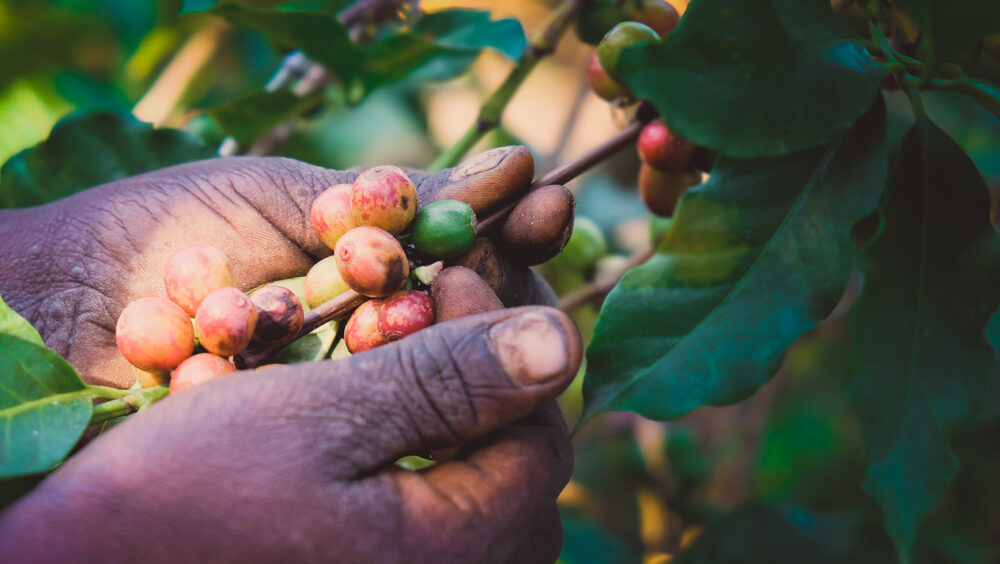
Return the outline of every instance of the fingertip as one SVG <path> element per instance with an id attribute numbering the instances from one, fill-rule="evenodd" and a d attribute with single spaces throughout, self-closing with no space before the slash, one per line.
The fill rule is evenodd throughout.
<path id="1" fill-rule="evenodd" d="M 512 210 L 502 226 L 500 239 L 505 256 L 517 264 L 528 266 L 542 263 L 550 259 L 560 252 L 568 240 L 572 232 L 575 202 L 572 192 L 562 185 L 547 185 L 539 188 L 524 196 Z"/>
<path id="2" fill-rule="evenodd" d="M 495 148 L 472 156 L 464 160 L 454 168 L 425 178 L 418 185 L 421 206 L 441 199 L 454 199 L 464 201 L 472 207 L 476 214 L 481 214 L 516 195 L 530 185 L 534 172 L 534 163 L 532 155 L 526 147 L 519 145 Z"/>

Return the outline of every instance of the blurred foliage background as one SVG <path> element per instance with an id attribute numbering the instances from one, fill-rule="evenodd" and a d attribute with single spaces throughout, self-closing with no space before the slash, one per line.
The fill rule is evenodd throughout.
<path id="1" fill-rule="evenodd" d="M 778 376 L 752 399 L 727 408 L 704 408 L 671 423 L 652 422 L 629 413 L 607 413 L 575 435 L 576 474 L 559 500 L 565 521 L 565 564 L 593 562 L 884 562 L 894 559 L 876 506 L 859 487 L 863 448 L 857 419 L 844 393 L 849 342 L 842 310 L 793 348 Z M 206 111 L 261 91 L 285 56 L 258 33 L 198 11 L 215 3 L 171 0 L 0 0 L 0 163 L 45 139 L 57 121 L 71 113 L 101 110 L 129 113 L 158 127 L 182 128 L 216 148 L 226 135 Z M 289 125 L 287 140 L 276 153 L 336 169 L 387 163 L 422 168 L 473 124 L 480 106 L 514 65 L 498 51 L 486 50 L 463 76 L 445 81 L 406 79 L 375 90 L 357 104 L 334 92 L 323 95 Z M 542 173 L 600 143 L 625 123 L 625 111 L 614 109 L 587 90 L 585 68 L 593 49 L 567 32 L 552 55 L 544 59 L 513 98 L 500 127 L 475 148 L 525 143 L 536 156 L 536 171 Z M 1000 562 L 1000 405 L 996 385 L 985 423 L 963 436 L 956 446 L 963 464 L 961 474 L 922 531 L 919 562 Z M 627 258 L 646 249 L 663 222 L 651 222 L 635 191 L 639 160 L 633 151 L 625 151 L 569 185 L 577 194 L 577 215 L 592 220 L 607 241 L 608 251 L 595 268 L 579 271 L 556 259 L 540 269 L 563 296 L 616 270 Z M 928 111 L 971 155 L 994 191 L 1000 190 L 1000 124 L 986 112 L 955 95 L 928 93 Z M 470 1 L 424 0 L 419 7 L 427 12 L 456 7 L 490 10 L 493 18 L 516 18 L 528 33 L 541 26 L 557 3 L 543 0 Z M 589 336 L 600 303 L 578 305 L 572 312 L 585 336 Z M 910 109 L 900 93 L 887 93 L 890 117 L 902 125 Z M 571 426 L 580 410 L 579 381 L 561 399 Z M 314 0 L 294 5 L 334 13 L 349 2 Z M 682 14 L 687 1 L 672 2 Z"/>

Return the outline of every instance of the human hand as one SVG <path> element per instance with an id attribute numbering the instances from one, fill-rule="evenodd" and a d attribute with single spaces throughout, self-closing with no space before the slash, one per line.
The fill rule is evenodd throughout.
<path id="1" fill-rule="evenodd" d="M 570 382 L 580 364 L 581 339 L 570 321 L 558 311 L 540 306 L 490 312 L 433 326 L 402 340 L 340 361 L 268 367 L 219 378 L 166 398 L 88 445 L 21 502 L 0 516 L 0 561 L 104 561 L 119 554 L 147 562 L 210 561 L 464 562 L 553 562 L 563 541 L 555 499 L 569 478 L 571 463 L 565 427 L 552 399 Z M 461 445 L 454 458 L 418 473 L 393 466 L 398 457 Z"/>
<path id="2" fill-rule="evenodd" d="M 176 251 L 193 243 L 210 243 L 228 254 L 238 286 L 244 291 L 271 281 L 303 275 L 314 262 L 331 253 L 310 227 L 309 212 L 313 199 L 328 186 L 352 181 L 357 173 L 328 170 L 285 158 L 231 158 L 185 164 L 106 184 L 42 207 L 0 212 L 0 257 L 6 268 L 0 279 L 0 295 L 39 330 L 47 345 L 66 357 L 88 382 L 127 388 L 136 380 L 133 372 L 117 350 L 113 336 L 116 319 L 126 304 L 142 296 L 165 296 L 162 275 L 167 259 Z M 431 175 L 411 173 L 423 204 L 439 199 L 452 198 L 468 202 L 480 216 L 527 189 L 533 173 L 532 157 L 524 147 L 507 147 L 479 154 L 455 168 Z M 507 306 L 550 301 L 551 295 L 524 266 L 516 267 L 505 260 L 500 261 L 488 243 L 472 267 L 482 272 Z M 550 240 L 537 242 L 540 247 L 563 244 L 572 223 L 572 198 L 567 198 L 562 209 L 544 210 Z M 484 311 L 475 301 L 483 295 L 459 286 L 457 277 L 454 291 L 448 291 L 449 309 L 462 312 Z M 518 232 L 505 226 L 499 233 Z"/>

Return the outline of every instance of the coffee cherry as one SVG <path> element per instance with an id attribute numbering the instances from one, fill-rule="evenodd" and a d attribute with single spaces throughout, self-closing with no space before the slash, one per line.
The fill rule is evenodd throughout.
<path id="1" fill-rule="evenodd" d="M 384 300 L 368 300 L 357 308 L 349 319 L 345 327 L 344 339 L 348 349 L 352 354 L 380 346 L 388 342 L 384 335 L 379 331 L 378 324 L 379 310 Z"/>
<path id="2" fill-rule="evenodd" d="M 251 340 L 257 321 L 257 311 L 249 297 L 235 288 L 221 288 L 206 296 L 196 314 L 195 321 L 200 344 L 211 353 L 226 357 L 237 354 L 245 349 Z"/>
<path id="3" fill-rule="evenodd" d="M 402 290 L 386 298 L 378 309 L 377 323 L 379 331 L 387 341 L 395 341 L 430 326 L 434 321 L 434 309 L 432 300 L 428 295 L 422 292 L 413 290 Z"/>
<path id="4" fill-rule="evenodd" d="M 227 256 L 220 250 L 207 244 L 196 244 L 177 251 L 169 259 L 165 268 L 164 279 L 167 297 L 181 308 L 190 316 L 194 316 L 203 298 L 216 289 L 233 286 L 233 278 Z"/>
<path id="5" fill-rule="evenodd" d="M 674 30 L 678 25 L 680 17 L 674 7 L 664 0 L 640 0 L 638 7 L 632 2 L 626 4 L 626 10 L 629 18 L 648 26 L 662 37 Z"/>
<path id="6" fill-rule="evenodd" d="M 701 179 L 700 173 L 696 171 L 674 172 L 661 172 L 644 163 L 639 170 L 639 194 L 642 201 L 652 213 L 664 217 L 672 215 L 679 198 L 687 189 L 700 183 Z"/>
<path id="7" fill-rule="evenodd" d="M 585 217 L 576 217 L 574 221 L 573 230 L 568 242 L 557 257 L 559 262 L 575 270 L 584 271 L 593 267 L 601 257 L 607 253 L 607 242 L 599 226 L 591 220 Z"/>
<path id="8" fill-rule="evenodd" d="M 606 33 L 617 23 L 628 18 L 626 12 L 617 0 L 593 0 L 586 3 L 582 11 L 576 20 L 575 29 L 578 38 L 583 42 L 593 45 L 597 45 Z"/>
<path id="9" fill-rule="evenodd" d="M 269 343 L 276 342 L 290 334 L 294 334 L 302 327 L 304 318 L 304 309 L 300 300 L 291 290 L 283 286 L 269 285 L 255 291 L 250 295 L 250 299 L 257 311 L 257 321 L 252 340 L 261 343 Z"/>
<path id="10" fill-rule="evenodd" d="M 590 88 L 596 95 L 605 100 L 610 101 L 630 96 L 629 90 L 623 85 L 613 80 L 604 70 L 601 66 L 596 52 L 589 60 L 587 70 L 587 81 Z"/>
<path id="11" fill-rule="evenodd" d="M 176 393 L 180 390 L 206 382 L 219 376 L 237 371 L 236 367 L 228 359 L 209 353 L 201 353 L 190 357 L 177 366 L 172 375 L 169 388 L 171 394 Z"/>
<path id="12" fill-rule="evenodd" d="M 337 243 L 335 253 L 338 269 L 345 282 L 356 292 L 369 297 L 384 297 L 398 290 L 405 282 L 409 273 L 408 260 L 399 242 L 389 233 L 376 227 L 362 226 L 347 232 Z"/>
<path id="13" fill-rule="evenodd" d="M 352 184 L 339 184 L 328 188 L 315 199 L 311 208 L 310 217 L 313 228 L 326 245 L 331 249 L 335 248 L 336 242 L 344 233 L 357 226 L 354 220 L 351 204 Z"/>
<path id="14" fill-rule="evenodd" d="M 420 252 L 436 259 L 452 258 L 465 252 L 475 240 L 477 220 L 472 208 L 466 203 L 456 200 L 439 200 L 421 208 L 415 217 L 412 231 L 414 247 Z"/>
<path id="15" fill-rule="evenodd" d="M 640 133 L 637 143 L 637 147 L 640 158 L 643 162 L 661 171 L 680 172 L 691 168 L 691 161 L 695 151 L 695 145 L 677 136 L 667 128 L 661 119 L 657 118 L 646 125 Z"/>
<path id="16" fill-rule="evenodd" d="M 141 370 L 153 372 L 167 371 L 175 367 L 192 354 L 194 347 L 194 333 L 189 316 L 177 305 L 165 299 L 157 297 L 147 297 L 132 302 L 123 310 L 116 324 L 116 344 L 128 362 Z"/>
<path id="17" fill-rule="evenodd" d="M 351 189 L 351 204 L 355 224 L 359 226 L 375 226 L 394 235 L 401 233 L 412 221 L 417 211 L 417 193 L 415 187 L 403 170 L 393 166 L 380 166 L 369 169 L 357 177 Z"/>
<path id="18" fill-rule="evenodd" d="M 304 284 L 304 297 L 309 308 L 314 308 L 350 289 L 350 287 L 342 277 L 335 256 L 330 256 L 316 263 L 307 273 Z"/>
<path id="19" fill-rule="evenodd" d="M 597 49 L 597 53 L 601 66 L 609 76 L 616 80 L 620 80 L 618 66 L 622 51 L 627 47 L 649 41 L 657 41 L 661 38 L 655 31 L 648 26 L 637 22 L 621 22 L 609 31 L 602 40 Z"/>

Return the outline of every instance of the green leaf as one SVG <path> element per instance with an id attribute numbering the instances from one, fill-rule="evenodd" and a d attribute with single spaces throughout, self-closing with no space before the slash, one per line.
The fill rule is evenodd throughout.
<path id="1" fill-rule="evenodd" d="M 624 52 L 620 72 L 625 83 L 641 98 L 652 102 L 673 132 L 693 142 L 730 156 L 746 158 L 781 155 L 827 144 L 837 139 L 872 103 L 880 85 L 880 65 L 873 63 L 853 31 L 833 12 L 827 0 L 700 0 L 692 2 L 678 26 L 663 42 L 638 45 Z"/>
<path id="2" fill-rule="evenodd" d="M 0 479 L 22 476 L 47 471 L 64 458 L 76 443 L 90 420 L 92 409 L 92 400 L 86 386 L 71 366 L 55 352 L 35 344 L 10 335 L 0 334 L 0 436 L 5 437 L 0 443 Z"/>
<path id="3" fill-rule="evenodd" d="M 357 76 L 362 60 L 362 53 L 359 47 L 351 41 L 346 27 L 330 14 L 319 12 L 253 8 L 236 4 L 223 4 L 211 9 L 210 13 L 223 17 L 235 24 L 258 31 L 280 50 L 301 50 L 312 60 L 323 65 L 338 77 L 347 85 Z"/>
<path id="4" fill-rule="evenodd" d="M 885 543 L 872 542 L 864 528 L 862 519 L 849 513 L 826 515 L 795 507 L 782 506 L 768 502 L 753 502 L 739 507 L 731 513 L 709 525 L 693 544 L 676 558 L 676 564 L 755 564 L 759 563 L 780 564 L 784 563 L 839 564 L 849 562 L 855 564 L 877 564 L 885 562 L 891 555 L 891 548 Z"/>
<path id="5" fill-rule="evenodd" d="M 861 267 L 866 280 L 850 318 L 855 351 L 855 369 L 850 391 L 860 415 L 868 447 L 868 466 L 864 488 L 882 505 L 888 532 L 904 561 L 909 561 L 921 520 L 940 498 L 958 470 L 958 461 L 949 445 L 949 436 L 974 420 L 988 399 L 995 357 L 983 333 L 988 320 L 1000 304 L 1000 238 L 989 222 L 989 200 L 984 180 L 963 150 L 925 117 L 909 130 L 879 210 L 882 219 L 876 237 L 861 252 Z"/>
<path id="6" fill-rule="evenodd" d="M 94 112 L 65 117 L 53 129 L 48 139 L 35 147 L 23 151 L 6 162 L 0 170 L 0 207 L 21 207 L 41 204 L 61 198 L 100 184 L 180 163 L 214 157 L 215 151 L 186 132 L 173 129 L 156 129 L 131 117 L 108 112 Z"/>
<path id="7" fill-rule="evenodd" d="M 1000 33 L 1000 2 L 993 0 L 903 0 L 903 6 L 924 33 L 921 39 L 921 43 L 931 57 L 938 62 L 952 61 L 959 62 L 960 57 L 968 52 L 979 41 L 991 35 Z"/>
<path id="8" fill-rule="evenodd" d="M 9 335 L 35 344 L 40 346 L 44 346 L 43 340 L 37 331 L 29 322 L 8 306 L 0 295 L 0 335 Z"/>
<path id="9" fill-rule="evenodd" d="M 330 351 L 337 334 L 339 326 L 338 321 L 331 321 L 295 341 L 286 347 L 272 362 L 279 364 L 293 364 L 303 362 L 315 362 L 325 358 Z"/>
<path id="10" fill-rule="evenodd" d="M 221 129 L 241 143 L 256 139 L 282 122 L 302 114 L 321 103 L 324 94 L 320 91 L 302 98 L 288 91 L 282 90 L 273 92 L 260 91 L 215 107 L 208 111 L 218 124 Z"/>
<path id="11" fill-rule="evenodd" d="M 484 48 L 494 48 L 513 60 L 517 59 L 528 44 L 520 22 L 513 19 L 491 20 L 489 12 L 457 9 L 426 14 L 414 25 L 412 30 L 391 35 L 372 46 L 367 54 L 363 68 L 364 82 L 368 90 L 410 77 L 415 80 L 443 80 L 455 77 L 465 72 Z"/>
<path id="12" fill-rule="evenodd" d="M 884 107 L 880 102 L 833 148 L 765 160 L 718 159 L 708 182 L 685 193 L 666 237 L 655 256 L 626 275 L 606 299 L 587 355 L 588 367 L 584 383 L 584 420 L 605 409 L 629 409 L 654 419 L 673 419 L 701 406 L 730 404 L 751 395 L 775 373 L 788 346 L 828 315 L 840 297 L 852 267 L 851 226 L 872 210 L 885 183 L 887 153 Z"/>

